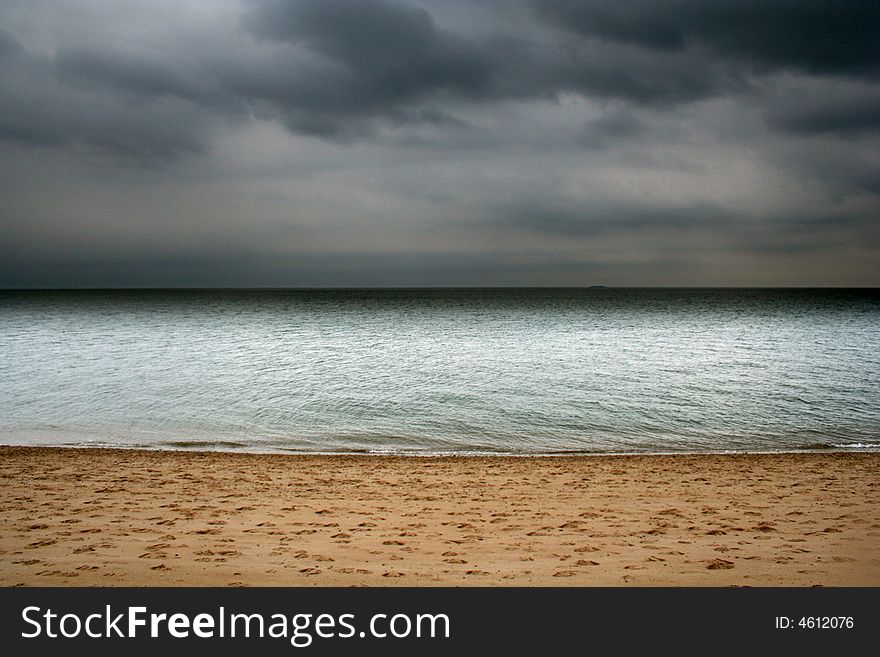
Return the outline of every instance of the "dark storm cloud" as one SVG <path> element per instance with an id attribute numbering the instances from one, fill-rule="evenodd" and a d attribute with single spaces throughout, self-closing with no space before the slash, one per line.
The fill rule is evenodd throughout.
<path id="1" fill-rule="evenodd" d="M 214 0 L 210 3 L 155 0 L 5 1 L 0 15 L 0 285 L 441 285 L 641 283 L 679 284 L 879 282 L 877 219 L 880 208 L 880 4 L 868 2 L 720 0 L 570 1 L 360 0 Z"/>
<path id="2" fill-rule="evenodd" d="M 203 152 L 208 137 L 204 118 L 198 109 L 174 96 L 145 103 L 132 102 L 126 95 L 131 86 L 131 76 L 115 75 L 104 88 L 97 90 L 78 87 L 76 75 L 69 75 L 67 54 L 55 59 L 28 51 L 9 33 L 0 36 L 0 138 L 25 145 L 87 147 L 92 150 L 145 162 L 173 157 L 183 152 Z M 99 78 L 108 72 L 93 60 L 83 67 L 90 79 Z M 70 56 L 71 68 L 83 63 L 81 55 Z M 126 65 L 115 62 L 116 70 L 124 69 Z M 155 79 L 152 91 L 155 96 Z"/>
<path id="3" fill-rule="evenodd" d="M 875 77 L 880 73 L 880 4 L 873 2 L 838 0 L 715 0 L 648 0 L 630 3 L 613 0 L 535 0 L 534 5 L 539 14 L 559 25 L 590 37 L 625 42 L 660 51 L 682 50 L 691 47 L 701 47 L 733 58 L 749 60 L 766 67 L 791 67 L 815 73 L 863 74 Z"/>
<path id="4" fill-rule="evenodd" d="M 306 0 L 301 2 L 268 2 L 261 5 L 245 21 L 245 26 L 257 35 L 304 46 L 338 64 L 344 79 L 325 81 L 327 87 L 345 83 L 352 84 L 351 95 L 317 99 L 317 104 L 329 103 L 330 111 L 337 109 L 337 102 L 344 111 L 351 106 L 368 108 L 400 101 L 443 90 L 476 98 L 486 92 L 492 81 L 489 50 L 438 27 L 429 13 L 423 9 L 379 0 L 374 2 L 323 2 L 319 0 Z"/>
<path id="5" fill-rule="evenodd" d="M 383 2 L 268 2 L 257 5 L 243 20 L 244 28 L 258 38 L 276 41 L 287 47 L 282 51 L 290 56 L 290 67 L 268 70 L 262 77 L 239 69 L 237 78 L 227 80 L 236 90 L 258 101 L 265 101 L 280 112 L 283 121 L 292 131 L 323 136 L 337 136 L 349 133 L 361 134 L 371 131 L 370 120 L 379 117 L 395 122 L 415 122 L 454 118 L 421 104 L 443 96 L 478 98 L 485 94 L 492 83 L 490 55 L 487 49 L 439 28 L 429 13 L 421 8 Z"/>
<path id="6" fill-rule="evenodd" d="M 176 42 L 166 51 L 115 43 L 93 43 L 60 47 L 48 56 L 29 53 L 10 37 L 0 41 L 0 50 L 12 54 L 1 63 L 0 75 L 7 79 L 5 96 L 22 96 L 3 108 L 6 137 L 38 143 L 77 142 L 139 156 L 172 156 L 180 152 L 204 150 L 207 129 L 218 116 L 277 118 L 294 133 L 336 138 L 372 136 L 379 125 L 442 124 L 451 127 L 465 123 L 448 105 L 459 101 L 483 106 L 502 101 L 552 100 L 567 92 L 644 104 L 668 105 L 703 98 L 743 84 L 740 74 L 723 63 L 686 53 L 655 53 L 616 44 L 574 42 L 563 34 L 505 31 L 488 26 L 486 34 L 465 36 L 439 26 L 427 9 L 390 2 L 304 2 L 251 2 L 243 14 L 237 50 L 228 52 L 219 44 Z M 67 119 L 44 121 L 29 115 L 30 105 L 65 105 Z M 173 104 L 182 117 L 176 122 L 163 105 Z M 169 129 L 149 124 L 151 110 Z M 121 135 L 130 119 L 132 137 L 127 142 Z M 188 137 L 171 125 L 194 129 Z M 110 120 L 92 105 L 117 115 Z M 107 135 L 101 136 L 99 126 L 107 125 Z"/>
<path id="7" fill-rule="evenodd" d="M 747 82 L 738 70 L 723 61 L 707 59 L 688 52 L 652 53 L 643 49 L 613 44 L 573 44 L 566 53 L 547 62 L 544 70 L 536 72 L 535 83 L 538 88 L 544 87 L 544 92 L 550 94 L 567 92 L 612 99 L 618 99 L 648 106 L 653 105 L 666 106 L 698 100 L 741 88 Z"/>
<path id="8" fill-rule="evenodd" d="M 211 87 L 201 75 L 204 71 L 197 69 L 186 70 L 180 62 L 164 61 L 159 57 L 147 57 L 125 52 L 105 52 L 84 48 L 58 51 L 54 61 L 56 75 L 74 85 L 91 84 L 101 88 L 145 98 L 166 96 L 177 97 L 199 104 L 210 105 L 217 101 L 219 92 Z"/>
<path id="9" fill-rule="evenodd" d="M 828 134 L 840 136 L 855 136 L 880 130 L 880 89 L 873 89 L 860 94 L 846 95 L 838 93 L 831 95 L 819 93 L 809 99 L 801 97 L 785 98 L 769 107 L 765 114 L 770 124 L 790 132 L 807 135 L 812 134 Z"/>
<path id="10" fill-rule="evenodd" d="M 738 91 L 751 85 L 741 59 L 756 60 L 766 67 L 793 66 L 811 70 L 876 73 L 878 11 L 867 4 L 783 3 L 769 7 L 762 3 L 649 2 L 636 5 L 602 2 L 540 2 L 535 11 L 549 22 L 543 27 L 487 25 L 479 32 L 460 33 L 441 25 L 425 7 L 386 1 L 264 1 L 245 4 L 233 48 L 208 41 L 189 42 L 183 33 L 165 49 L 115 42 L 64 45 L 45 55 L 29 54 L 10 34 L 0 37 L 0 74 L 5 80 L 2 135 L 35 143 L 81 143 L 144 157 L 203 151 L 216 118 L 277 118 L 292 132 L 331 138 L 368 137 L 380 127 L 413 124 L 462 126 L 455 104 L 462 102 L 484 107 L 503 101 L 557 100 L 564 93 L 663 108 Z M 65 119 L 42 120 L 30 114 L 34 105 L 65 105 Z M 791 127 L 786 115 L 771 116 L 778 126 Z M 825 108 L 831 122 L 840 108 Z M 443 4 L 428 6 L 442 16 Z M 123 136 L 130 122 L 130 138 Z"/>
<path id="11" fill-rule="evenodd" d="M 482 102 L 516 99 L 556 98 L 560 93 L 585 93 L 608 98 L 621 98 L 640 103 L 672 103 L 704 97 L 741 80 L 724 66 L 698 57 L 676 53 L 650 53 L 616 45 L 575 43 L 565 38 L 519 32 L 507 33 L 491 28 L 477 40 L 440 28 L 426 9 L 388 2 L 326 2 L 307 0 L 298 3 L 272 2 L 259 4 L 243 23 L 255 35 L 302 47 L 331 63 L 301 85 L 293 79 L 275 79 L 275 84 L 251 91 L 293 114 L 292 128 L 309 132 L 309 126 L 302 126 L 301 111 L 320 110 L 321 121 L 381 115 L 404 121 L 420 118 L 420 114 L 409 110 L 425 100 L 459 99 Z"/>
<path id="12" fill-rule="evenodd" d="M 262 87 L 249 86 L 247 79 L 239 83 L 246 92 L 271 102 L 286 113 L 288 125 L 296 131 L 330 134 L 344 129 L 346 119 L 351 122 L 378 116 L 401 122 L 419 121 L 424 115 L 418 108 L 424 103 L 458 100 L 486 103 L 508 100 L 555 99 L 567 92 L 605 98 L 618 98 L 641 104 L 673 104 L 703 98 L 743 84 L 741 75 L 722 61 L 709 60 L 694 53 L 655 53 L 624 45 L 575 41 L 563 32 L 544 33 L 525 29 L 506 31 L 489 25 L 480 37 L 460 35 L 438 26 L 428 10 L 390 2 L 324 2 L 309 0 L 300 3 L 272 2 L 259 4 L 243 23 L 257 37 L 277 40 L 319 56 L 325 65 L 311 74 L 264 78 Z"/>

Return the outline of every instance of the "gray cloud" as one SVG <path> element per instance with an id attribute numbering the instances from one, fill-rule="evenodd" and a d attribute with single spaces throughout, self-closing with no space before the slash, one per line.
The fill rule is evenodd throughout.
<path id="1" fill-rule="evenodd" d="M 183 152 L 203 152 L 209 137 L 202 111 L 178 97 L 152 98 L 146 103 L 133 101 L 124 94 L 128 90 L 115 85 L 97 90 L 81 88 L 63 75 L 64 65 L 47 57 L 30 52 L 7 35 L 4 48 L 5 54 L 0 62 L 0 83 L 4 89 L 0 96 L 0 138 L 19 143 L 40 146 L 86 147 L 94 151 L 109 153 L 143 162 L 174 157 Z M 103 69 L 91 68 L 92 77 L 99 76 Z"/>
<path id="2" fill-rule="evenodd" d="M 849 55 L 851 66 L 812 52 L 811 44 L 821 18 L 829 28 L 822 43 L 836 43 L 844 32 L 856 43 L 865 42 L 873 24 L 858 6 L 832 11 L 824 4 L 798 6 L 785 4 L 772 15 L 746 2 L 723 8 L 697 3 L 676 3 L 676 11 L 659 1 L 636 7 L 614 3 L 538 3 L 537 12 L 557 27 L 550 29 L 486 25 L 481 34 L 461 34 L 440 25 L 425 8 L 394 2 L 265 1 L 247 4 L 230 45 L 171 32 L 170 47 L 113 42 L 64 45 L 43 56 L 29 53 L 8 33 L 0 39 L 0 51 L 5 53 L 0 71 L 17 102 L 6 99 L 3 134 L 9 138 L 43 143 L 81 141 L 98 147 L 143 156 L 172 156 L 180 152 L 204 150 L 208 129 L 217 117 L 276 118 L 295 133 L 334 138 L 374 136 L 379 127 L 427 123 L 464 124 L 456 112 L 457 105 L 556 100 L 566 93 L 660 107 L 696 101 L 749 88 L 751 83 L 740 57 L 752 57 L 745 34 L 782 24 L 784 52 L 776 62 L 765 56 L 766 66 L 801 65 L 809 70 L 813 56 L 833 70 L 862 71 L 853 63 L 872 58 L 868 44 Z M 109 104 L 131 121 L 131 139 L 123 139 L 127 121 L 101 119 L 106 136 L 91 128 L 90 115 Z M 37 103 L 69 106 L 68 119 L 39 122 L 27 109 Z M 192 133 L 151 125 L 152 115 L 167 126 L 190 127 Z M 845 110 L 834 106 L 823 109 L 829 121 Z M 795 124 L 783 114 L 770 116 L 779 125 Z M 845 30 L 857 18 L 865 19 L 856 32 Z M 168 115 L 170 104 L 181 117 L 177 122 Z M 871 107 L 865 107 L 858 119 L 866 122 Z M 796 45 L 804 50 L 803 58 L 793 56 Z M 592 38 L 573 38 L 575 32 Z"/>
<path id="3" fill-rule="evenodd" d="M 391 2 L 301 2 L 261 2 L 248 4 L 232 49 L 206 41 L 189 43 L 185 33 L 167 49 L 109 42 L 69 45 L 55 49 L 51 55 L 33 55 L 8 38 L 4 48 L 13 53 L 0 72 L 11 78 L 26 78 L 28 88 L 43 98 L 23 99 L 23 103 L 50 102 L 89 112 L 90 103 L 139 105 L 132 119 L 154 108 L 164 122 L 162 103 L 176 102 L 182 114 L 197 108 L 209 119 L 212 114 L 279 118 L 292 132 L 331 138 L 372 136 L 380 126 L 443 122 L 460 125 L 461 119 L 442 106 L 461 102 L 483 104 L 506 101 L 554 100 L 566 92 L 629 101 L 642 105 L 679 103 L 700 99 L 743 84 L 742 78 L 722 61 L 711 60 L 688 53 L 654 53 L 623 45 L 572 41 L 565 33 L 508 32 L 490 27 L 478 39 L 440 27 L 425 9 Z M 147 155 L 172 155 L 183 150 L 202 150 L 204 134 L 194 134 L 189 140 L 157 129 L 155 148 L 146 143 L 152 131 L 137 120 L 133 122 L 134 143 L 125 144 L 111 122 L 106 140 L 89 130 L 86 119 L 59 124 L 56 131 L 20 115 L 6 134 L 39 142 L 78 139 L 93 145 Z M 6 115 L 26 114 L 26 109 L 7 108 Z"/>
<path id="4" fill-rule="evenodd" d="M 293 130 L 319 133 L 333 130 L 312 129 L 309 120 L 320 126 L 340 118 L 387 116 L 400 122 L 422 117 L 414 108 L 425 102 L 435 103 L 456 99 L 483 103 L 506 100 L 554 99 L 565 93 L 582 93 L 608 98 L 619 98 L 642 104 L 665 104 L 691 101 L 742 84 L 741 76 L 723 63 L 688 53 L 656 53 L 621 45 L 575 41 L 562 31 L 548 34 L 488 27 L 479 37 L 459 35 L 438 26 L 427 10 L 390 2 L 323 2 L 308 0 L 296 3 L 272 2 L 258 4 L 243 24 L 256 36 L 277 40 L 318 56 L 321 63 L 312 75 L 308 69 L 300 76 L 277 78 L 264 87 L 250 91 L 285 110 Z M 319 121 L 310 112 L 320 110 Z"/>
<path id="5" fill-rule="evenodd" d="M 21 52 L 22 48 L 20 44 L 13 34 L 6 30 L 0 28 L 0 57 L 7 58 Z"/>
<path id="6" fill-rule="evenodd" d="M 336 63 L 343 79 L 325 81 L 325 87 L 331 87 L 343 82 L 351 85 L 350 95 L 325 97 L 320 95 L 324 89 L 317 87 L 319 97 L 313 102 L 332 111 L 340 108 L 384 106 L 442 90 L 475 98 L 485 94 L 492 83 L 490 48 L 476 44 L 438 27 L 429 13 L 423 9 L 381 0 L 374 2 L 326 2 L 308 0 L 297 3 L 281 2 L 263 3 L 245 21 L 245 26 L 259 36 L 304 46 Z"/>
<path id="7" fill-rule="evenodd" d="M 648 130 L 647 126 L 631 112 L 625 111 L 609 112 L 587 122 L 581 140 L 585 147 L 592 149 L 607 149 L 623 140 L 630 140 L 644 135 Z"/>
<path id="8" fill-rule="evenodd" d="M 206 4 L 158 0 L 60 2 L 9 0 L 0 6 L 0 285 L 345 285 L 584 284 L 703 284 L 880 283 L 880 246 L 874 225 L 880 209 L 878 9 L 870 2 L 649 0 L 642 3 L 541 1 L 495 3 L 441 0 L 316 1 L 222 0 Z"/>
<path id="9" fill-rule="evenodd" d="M 676 232 L 701 227 L 714 227 L 744 220 L 741 215 L 716 205 L 701 203 L 668 207 L 621 202 L 613 203 L 579 204 L 570 200 L 566 203 L 558 195 L 555 203 L 537 203 L 524 199 L 496 210 L 495 221 L 507 230 L 521 230 L 527 233 L 548 233 L 553 235 L 590 237 L 619 233 L 633 233 L 661 225 L 667 230 Z"/>
<path id="10" fill-rule="evenodd" d="M 195 66 L 183 67 L 180 62 L 164 61 L 159 57 L 141 56 L 126 52 L 109 52 L 86 48 L 59 51 L 54 60 L 56 75 L 74 86 L 92 85 L 103 90 L 115 91 L 121 94 L 130 94 L 141 99 L 160 97 L 175 97 L 208 106 L 216 103 L 221 92 L 213 88 L 211 83 L 203 78 L 204 69 Z"/>
<path id="11" fill-rule="evenodd" d="M 871 2 L 840 0 L 781 0 L 777 2 L 758 0 L 719 0 L 712 2 L 697 0 L 648 0 L 637 3 L 617 2 L 613 0 L 535 0 L 534 4 L 539 14 L 561 26 L 587 36 L 630 43 L 660 51 L 680 50 L 697 47 L 767 67 L 790 67 L 814 73 L 846 73 L 876 77 L 880 71 L 880 6 Z"/>
<path id="12" fill-rule="evenodd" d="M 152 256 L 54 259 L 42 261 L 26 260 L 13 257 L 0 263 L 0 279 L 9 287 L 64 288 L 120 287 L 127 288 L 178 287 L 348 287 L 356 280 L 359 287 L 382 287 L 406 285 L 435 287 L 480 285 L 484 286 L 516 284 L 525 277 L 535 284 L 564 284 L 571 273 L 596 277 L 609 265 L 584 259 L 520 264 L 504 253 L 415 255 L 378 256 L 366 253 L 345 254 L 318 253 L 286 258 L 264 254 L 237 251 L 223 254 L 173 254 Z"/>
<path id="13" fill-rule="evenodd" d="M 855 136 L 880 130 L 880 88 L 876 87 L 863 88 L 856 91 L 833 89 L 824 89 L 819 84 L 812 94 L 796 93 L 782 97 L 769 104 L 765 115 L 770 124 L 793 133 L 846 136 Z"/>

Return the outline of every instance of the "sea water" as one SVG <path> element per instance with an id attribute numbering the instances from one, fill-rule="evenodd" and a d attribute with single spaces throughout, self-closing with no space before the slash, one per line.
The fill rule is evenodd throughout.
<path id="1" fill-rule="evenodd" d="M 0 291 L 0 443 L 295 452 L 462 453 L 694 452 L 880 448 L 880 291 L 813 289 L 585 289 L 548 289 Z"/>

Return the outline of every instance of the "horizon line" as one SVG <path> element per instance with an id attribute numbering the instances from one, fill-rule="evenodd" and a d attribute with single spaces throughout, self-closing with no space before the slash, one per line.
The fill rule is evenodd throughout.
<path id="1" fill-rule="evenodd" d="M 674 285 L 614 285 L 592 284 L 590 285 L 459 285 L 365 286 L 159 286 L 77 287 L 0 287 L 0 292 L 76 292 L 127 291 L 368 291 L 441 290 L 604 290 L 608 289 L 627 290 L 644 290 L 648 289 L 663 290 L 719 290 L 723 289 L 736 290 L 873 290 L 880 289 L 880 285 Z"/>

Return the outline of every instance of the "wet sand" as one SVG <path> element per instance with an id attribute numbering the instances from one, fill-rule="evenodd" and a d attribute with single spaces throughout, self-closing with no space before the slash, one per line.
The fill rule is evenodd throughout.
<path id="1" fill-rule="evenodd" d="M 598 456 L 535 458 L 483 457 L 308 456 L 17 447 L 0 447 L 0 584 L 5 586 L 228 585 L 593 586 L 880 585 L 880 454 L 822 453 L 757 455 Z"/>

